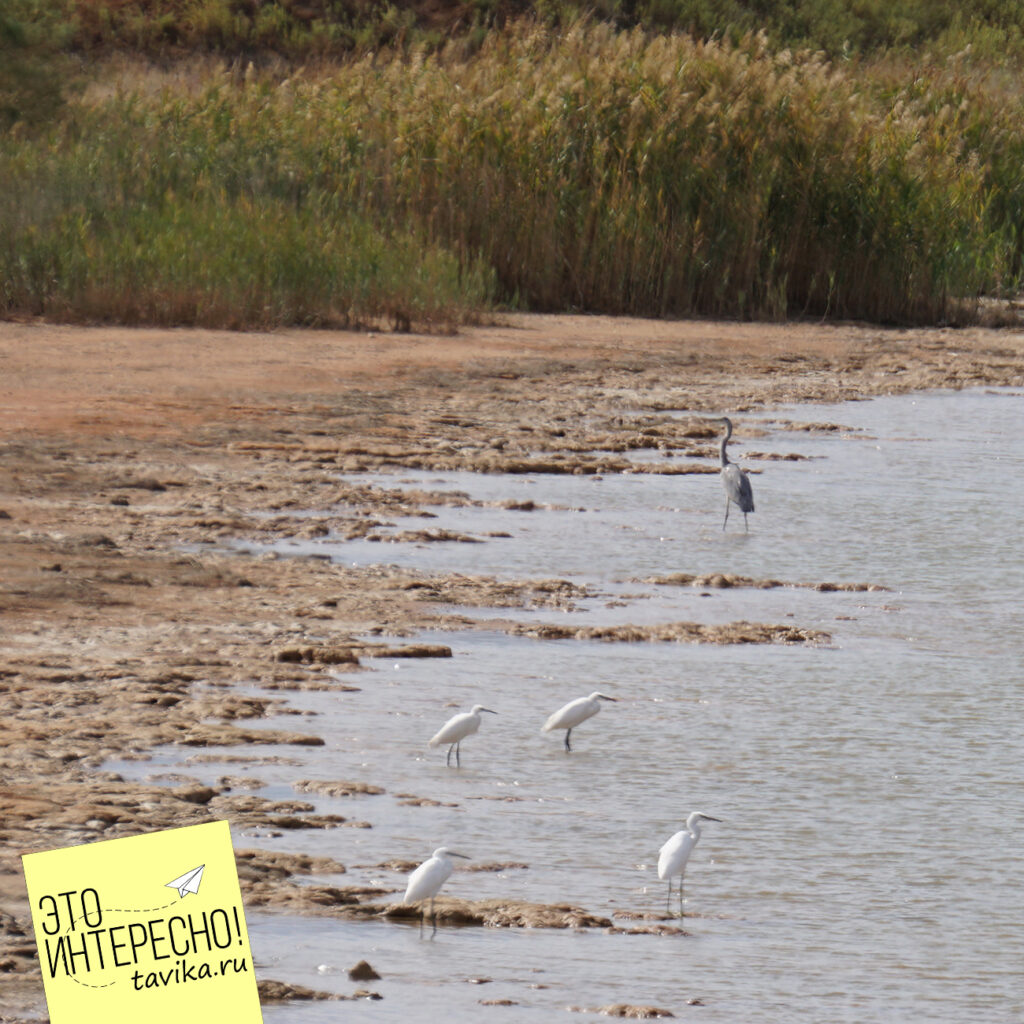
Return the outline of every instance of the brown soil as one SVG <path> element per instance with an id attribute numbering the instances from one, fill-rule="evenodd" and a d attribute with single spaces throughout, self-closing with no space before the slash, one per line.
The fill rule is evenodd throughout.
<path id="1" fill-rule="evenodd" d="M 430 506 L 461 499 L 340 483 L 337 474 L 395 466 L 518 472 L 605 473 L 636 470 L 625 456 L 639 447 L 663 453 L 647 472 L 715 472 L 715 431 L 700 420 L 665 416 L 669 408 L 732 414 L 743 437 L 743 411 L 783 402 L 831 401 L 935 387 L 1024 384 L 1024 339 L 1020 334 L 979 330 L 890 331 L 852 326 L 679 323 L 576 317 L 520 317 L 451 337 L 301 332 L 266 334 L 0 324 L 0 684 L 4 713 L 0 792 L 0 959 L 6 1014 L 41 1002 L 20 854 L 226 816 L 238 828 L 366 827 L 364 821 L 317 815 L 303 798 L 273 803 L 245 791 L 246 782 L 226 775 L 217 787 L 128 783 L 98 769 L 108 758 L 143 755 L 155 744 L 238 744 L 241 759 L 259 759 L 259 743 L 322 743 L 306 731 L 247 729 L 245 721 L 272 713 L 290 688 L 350 689 L 373 684 L 359 668 L 370 657 L 445 657 L 447 649 L 408 642 L 418 628 L 467 629 L 478 625 L 442 609 L 442 601 L 498 608 L 543 605 L 571 608 L 582 590 L 563 580 L 497 581 L 486 578 L 332 566 L 316 559 L 273 560 L 217 546 L 283 535 L 385 537 L 389 516 L 418 511 L 429 534 Z M 346 890 L 292 885 L 296 873 L 342 869 L 304 859 L 239 853 L 246 902 L 309 912 L 389 912 Z M 798 626 L 742 623 L 704 634 L 681 623 L 603 638 L 644 642 L 814 642 Z M 591 919 L 579 909 L 468 906 L 447 912 L 503 925 L 532 920 L 576 926 Z M 696 566 L 699 576 L 659 580 L 680 585 L 777 585 L 777 581 L 714 581 L 715 566 Z M 238 696 L 232 685 L 241 680 L 263 685 L 265 697 Z M 809 412 L 793 429 L 829 429 Z M 352 813 L 371 814 L 364 789 Z M 312 523 L 301 511 L 337 509 Z"/>

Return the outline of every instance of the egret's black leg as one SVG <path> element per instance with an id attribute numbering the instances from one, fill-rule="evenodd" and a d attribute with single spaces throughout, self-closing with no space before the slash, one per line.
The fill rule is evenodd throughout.
<path id="1" fill-rule="evenodd" d="M 668 881 L 668 890 L 666 904 L 666 913 L 669 914 L 671 913 L 671 903 L 672 887 L 671 876 Z"/>
<path id="2" fill-rule="evenodd" d="M 681 920 L 685 917 L 684 909 L 684 897 L 683 876 L 680 876 L 679 905 L 679 916 Z"/>
<path id="3" fill-rule="evenodd" d="M 457 767 L 460 767 L 460 745 L 461 741 L 458 741 L 455 745 Z"/>
<path id="4" fill-rule="evenodd" d="M 567 729 L 564 744 L 567 752 L 571 752 L 570 736 L 572 728 Z"/>
<path id="5" fill-rule="evenodd" d="M 447 753 L 446 760 L 446 767 L 450 766 L 450 760 L 452 752 L 456 745 L 457 744 L 452 744 L 449 748 Z"/>

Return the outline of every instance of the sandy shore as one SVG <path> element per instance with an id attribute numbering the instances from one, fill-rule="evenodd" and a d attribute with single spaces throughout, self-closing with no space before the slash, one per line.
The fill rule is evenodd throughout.
<path id="1" fill-rule="evenodd" d="M 628 451 L 660 448 L 659 472 L 716 472 L 714 434 L 699 420 L 662 415 L 668 409 L 734 414 L 779 403 L 829 401 L 922 389 L 1024 384 L 1024 334 L 981 330 L 894 331 L 853 326 L 674 323 L 581 317 L 513 317 L 500 326 L 466 330 L 456 337 L 299 332 L 256 334 L 0 324 L 0 616 L 4 734 L 0 791 L 0 957 L 6 1014 L 41 1003 L 42 994 L 19 855 L 215 818 L 287 828 L 359 825 L 318 819 L 305 800 L 273 803 L 254 796 L 229 775 L 216 787 L 130 784 L 98 769 L 107 760 L 173 741 L 193 749 L 230 742 L 249 758 L 266 742 L 310 743 L 306 734 L 247 729 L 246 721 L 266 715 L 290 688 L 366 685 L 360 666 L 373 657 L 444 656 L 409 639 L 416 630 L 474 628 L 441 602 L 501 608 L 573 601 L 573 585 L 551 580 L 505 581 L 333 566 L 316 559 L 277 560 L 219 549 L 225 540 L 255 541 L 332 529 L 348 537 L 372 537 L 389 516 L 420 510 L 425 526 L 407 539 L 429 539 L 431 494 L 386 492 L 338 480 L 339 473 L 398 466 L 502 472 L 612 473 L 628 468 Z M 323 913 L 325 895 L 299 899 L 292 875 L 326 868 L 304 857 L 239 857 L 246 904 Z M 680 635 L 615 637 L 632 641 L 732 642 L 730 635 Z M 748 432 L 744 462 L 771 457 Z M 239 696 L 233 683 L 257 681 L 266 696 Z M 767 633 L 760 642 L 813 642 L 815 638 Z M 313 524 L 297 514 L 311 508 L 332 510 Z M 360 904 L 339 891 L 333 906 Z"/>

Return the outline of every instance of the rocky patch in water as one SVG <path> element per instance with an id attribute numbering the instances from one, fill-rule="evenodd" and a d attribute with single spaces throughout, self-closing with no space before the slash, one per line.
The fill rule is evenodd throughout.
<path id="1" fill-rule="evenodd" d="M 451 573 L 440 576 L 418 576 L 402 585 L 404 592 L 418 600 L 467 607 L 519 608 L 532 609 L 540 608 L 575 609 L 578 601 L 594 595 L 591 588 L 562 579 L 550 579 L 501 581 L 489 576 Z"/>
<path id="2" fill-rule="evenodd" d="M 729 644 L 789 644 L 826 643 L 832 638 L 827 632 L 793 626 L 738 622 L 721 625 L 709 625 L 691 622 L 676 622 L 656 625 L 586 626 L 544 623 L 530 624 L 517 623 L 506 626 L 506 632 L 515 635 L 524 635 L 546 640 L 566 639 L 637 643 L 646 642 L 703 643 L 724 645 Z"/>
<path id="3" fill-rule="evenodd" d="M 363 989 L 357 989 L 350 994 L 333 993 L 317 990 L 304 986 L 266 979 L 256 982 L 261 1005 L 272 1005 L 290 1002 L 327 1001 L 345 1001 L 368 1000 L 375 1001 L 383 998 L 379 993 Z"/>
<path id="4" fill-rule="evenodd" d="M 890 590 L 885 586 L 870 583 L 796 582 L 788 582 L 770 578 L 753 578 L 731 573 L 712 573 L 694 574 L 679 572 L 670 574 L 649 576 L 639 581 L 644 583 L 667 586 L 690 586 L 698 588 L 718 589 L 741 588 L 770 589 L 787 587 L 811 589 L 822 592 L 876 592 Z"/>
<path id="5" fill-rule="evenodd" d="M 402 890 L 376 886 L 340 886 L 309 884 L 295 885 L 279 879 L 253 878 L 247 870 L 242 887 L 246 906 L 263 910 L 331 917 L 347 920 L 406 920 L 418 923 L 425 908 L 418 904 L 406 905 L 399 902 L 380 903 L 381 897 Z M 608 929 L 615 927 L 610 919 L 568 904 L 540 904 L 523 901 L 495 899 L 471 901 L 440 895 L 435 901 L 434 908 L 439 926 L 469 926 L 503 928 Z"/>
<path id="6" fill-rule="evenodd" d="M 385 792 L 383 787 L 363 782 L 332 781 L 324 780 L 298 780 L 292 784 L 294 789 L 298 792 L 314 793 L 334 798 L 362 795 L 379 795 Z"/>
<path id="7" fill-rule="evenodd" d="M 330 993 L 311 989 L 305 986 L 295 985 L 274 980 L 258 980 L 257 986 L 260 1003 L 265 1006 L 293 1001 L 319 1001 L 340 999 L 337 995 Z"/>
<path id="8" fill-rule="evenodd" d="M 597 1014 L 616 1018 L 631 1019 L 653 1019 L 674 1018 L 675 1014 L 668 1010 L 648 1005 L 635 1005 L 619 1003 L 592 1008 L 569 1006 L 570 1012 Z"/>
<path id="9" fill-rule="evenodd" d="M 310 875 L 341 874 L 346 873 L 346 867 L 332 858 L 260 849 L 239 849 L 235 851 L 236 866 L 241 883 L 254 884 L 271 880 L 286 880 L 297 875 Z"/>

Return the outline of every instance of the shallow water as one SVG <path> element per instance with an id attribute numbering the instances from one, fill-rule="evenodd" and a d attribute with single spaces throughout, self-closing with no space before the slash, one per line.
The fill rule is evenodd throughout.
<path id="1" fill-rule="evenodd" d="M 704 1022 L 1024 1020 L 1021 959 L 1019 823 L 1024 805 L 1024 680 L 1017 622 L 1024 597 L 1020 550 L 1024 513 L 1024 393 L 978 390 L 784 410 L 741 420 L 731 456 L 752 470 L 757 507 L 747 535 L 736 512 L 723 533 L 721 487 L 715 476 L 501 477 L 400 473 L 382 483 L 464 491 L 477 500 L 532 499 L 539 511 L 445 507 L 424 527 L 512 534 L 477 544 L 284 543 L 281 550 L 324 552 L 345 563 L 395 562 L 425 569 L 584 581 L 597 592 L 573 611 L 518 611 L 514 617 L 578 623 L 753 620 L 827 629 L 833 642 L 816 647 L 667 645 L 534 640 L 488 631 L 427 637 L 452 645 L 454 658 L 370 663 L 374 673 L 352 677 L 360 693 L 298 694 L 290 702 L 317 715 L 266 722 L 322 734 L 326 747 L 273 750 L 303 764 L 252 766 L 269 796 L 292 798 L 296 778 L 359 780 L 385 786 L 386 795 L 341 799 L 301 798 L 374 827 L 235 837 L 235 844 L 332 855 L 349 867 L 339 884 L 371 883 L 400 899 L 404 878 L 376 865 L 392 858 L 422 859 L 441 844 L 485 861 L 526 863 L 499 873 L 455 872 L 445 888 L 451 895 L 573 902 L 597 913 L 663 910 L 666 894 L 654 871 L 658 848 L 693 808 L 725 819 L 707 826 L 687 871 L 687 937 L 443 928 L 430 940 L 409 924 L 247 915 L 261 975 L 345 993 L 354 991 L 345 969 L 364 957 L 379 971 L 381 1002 L 300 1004 L 264 1010 L 267 1022 L 355 1020 L 550 1020 L 552 1011 L 620 1002 L 653 1004 Z M 890 589 L 867 594 L 654 587 L 639 580 L 676 571 L 727 572 L 799 582 L 870 582 Z M 595 688 L 620 698 L 574 732 L 572 755 L 538 729 L 549 711 Z M 499 711 L 463 744 L 461 770 L 445 769 L 444 752 L 424 743 L 450 715 L 478 702 Z M 785 420 L 845 425 L 828 434 L 787 431 Z M 800 462 L 748 461 L 747 451 L 804 454 Z M 241 767 L 200 763 L 188 771 L 208 781 Z M 406 806 L 399 794 L 436 798 L 443 806 Z M 158 752 L 155 765 L 181 764 L 177 750 Z M 514 999 L 514 1010 L 480 1006 L 491 999 Z M 741 436 L 754 423 L 769 431 L 763 438 Z"/>

